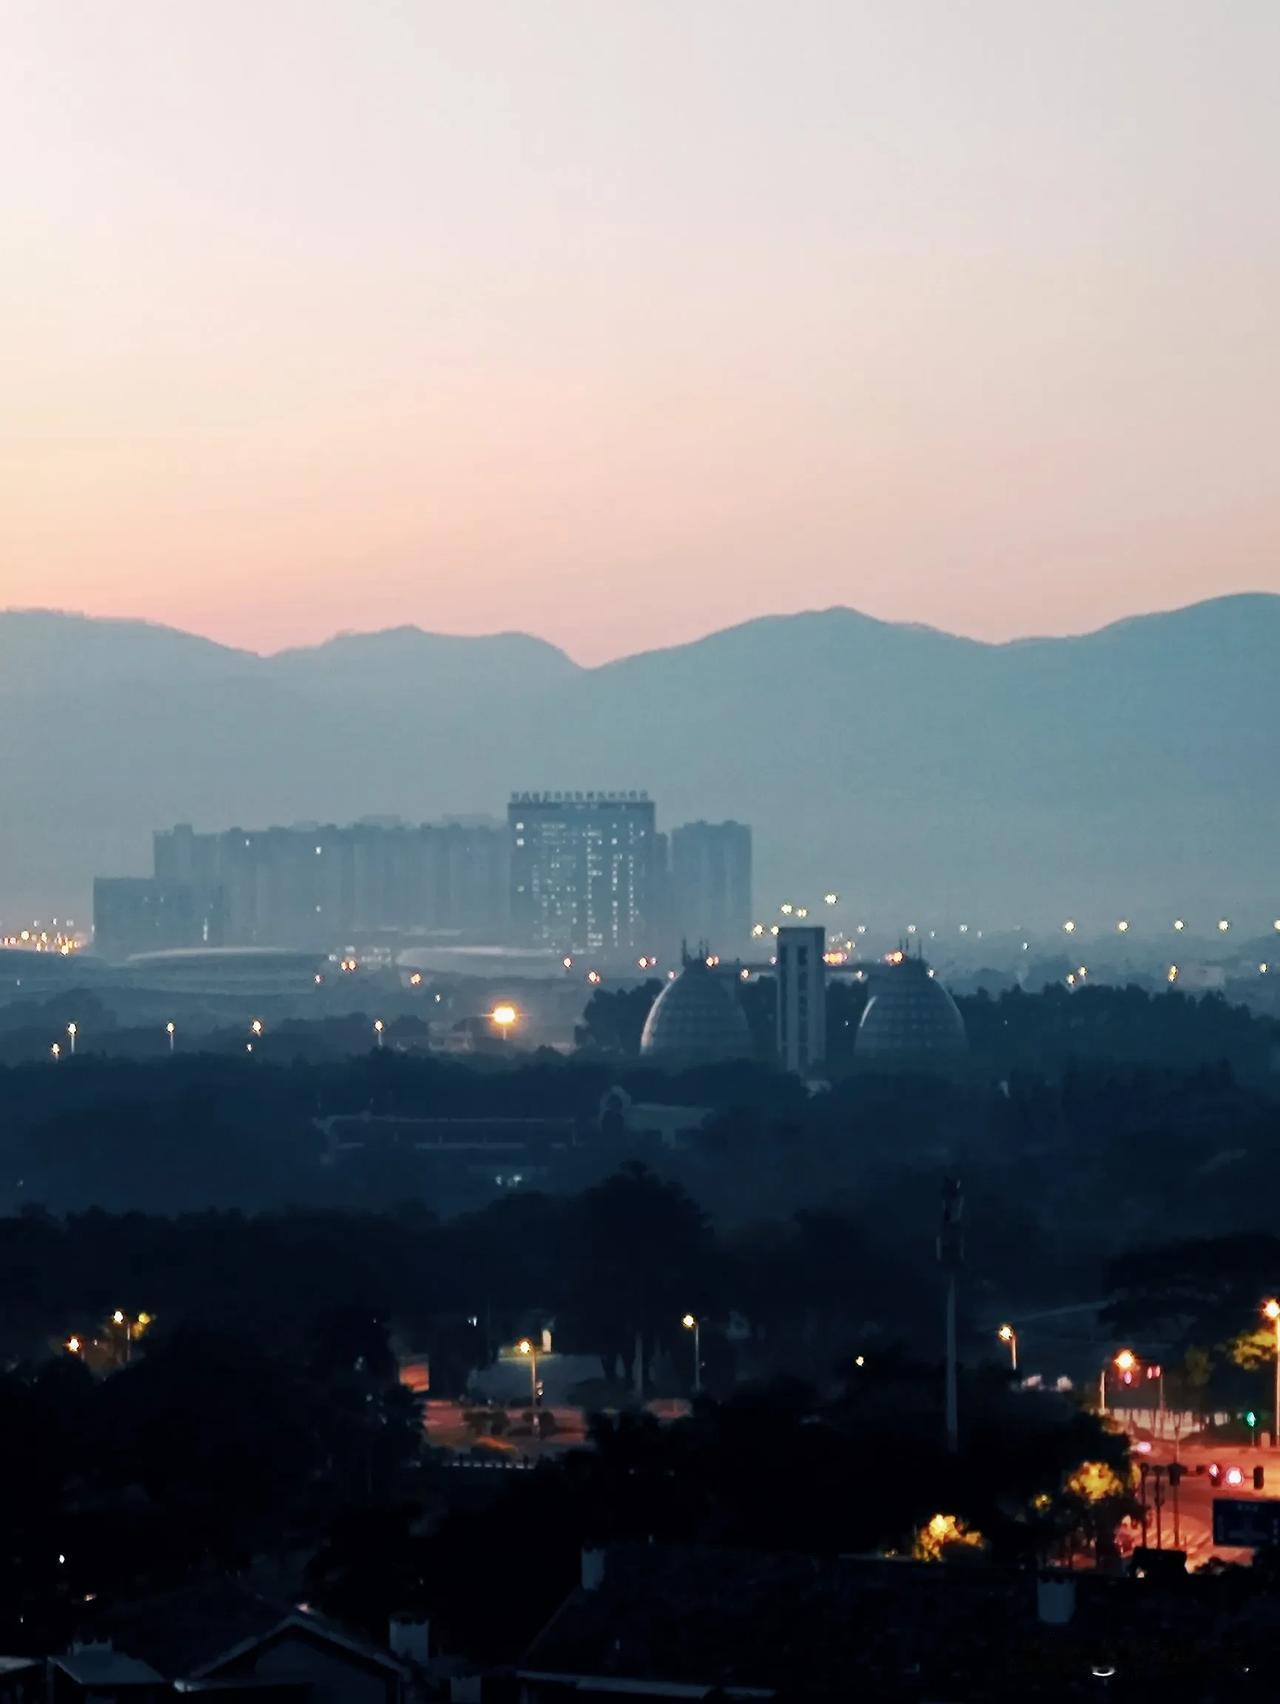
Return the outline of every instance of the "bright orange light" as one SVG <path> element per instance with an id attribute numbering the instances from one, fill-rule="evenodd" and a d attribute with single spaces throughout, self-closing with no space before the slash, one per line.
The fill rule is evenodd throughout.
<path id="1" fill-rule="evenodd" d="M 1265 1317 L 1273 1322 L 1280 1318 L 1280 1300 L 1272 1298 L 1264 1302 L 1262 1310 Z"/>
<path id="2" fill-rule="evenodd" d="M 997 1335 L 1000 1340 L 1007 1343 L 1012 1341 L 1014 1336 L 1014 1331 L 1011 1325 L 1005 1324 L 999 1328 Z"/>
<path id="3" fill-rule="evenodd" d="M 1122 1372 L 1131 1372 L 1137 1364 L 1137 1357 L 1130 1349 L 1124 1349 L 1115 1356 L 1115 1366 Z"/>
<path id="4" fill-rule="evenodd" d="M 501 1029 L 506 1030 L 518 1021 L 518 1010 L 508 1002 L 494 1007 L 490 1015 L 492 1022 Z"/>
<path id="5" fill-rule="evenodd" d="M 531 1355 L 533 1346 L 529 1339 L 521 1339 L 517 1346 L 518 1352 L 523 1355 Z"/>

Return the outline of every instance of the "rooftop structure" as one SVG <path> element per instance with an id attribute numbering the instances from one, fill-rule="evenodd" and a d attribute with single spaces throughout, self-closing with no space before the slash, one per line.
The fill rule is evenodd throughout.
<path id="1" fill-rule="evenodd" d="M 688 960 L 679 975 L 664 988 L 648 1014 L 641 1039 L 641 1056 L 650 1062 L 683 1065 L 719 1062 L 747 1057 L 753 1050 L 746 1018 L 733 987 L 710 967 L 703 956 Z"/>
<path id="2" fill-rule="evenodd" d="M 888 1073 L 947 1075 L 967 1056 L 967 1039 L 963 1020 L 954 1000 L 922 957 L 913 957 L 900 948 L 871 973 L 871 990 L 858 1030 L 854 1061 L 860 1069 Z"/>

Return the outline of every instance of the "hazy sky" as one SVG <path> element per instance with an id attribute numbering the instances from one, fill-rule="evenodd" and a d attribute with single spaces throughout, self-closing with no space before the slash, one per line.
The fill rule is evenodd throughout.
<path id="1" fill-rule="evenodd" d="M 585 661 L 689 636 L 758 613 L 840 603 L 986 636 L 1071 629 L 1232 589 L 1280 589 L 1280 379 L 1276 319 L 1280 293 L 1280 5 L 1274 0 L 122 0 L 0 0 L 0 602 L 148 616 L 261 649 L 404 621 L 462 633 L 516 627 L 544 633 Z"/>

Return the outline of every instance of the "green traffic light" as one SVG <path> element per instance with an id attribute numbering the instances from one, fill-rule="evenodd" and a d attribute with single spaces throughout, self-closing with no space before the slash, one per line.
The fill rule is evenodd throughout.
<path id="1" fill-rule="evenodd" d="M 1244 1418 L 1246 1423 L 1251 1429 L 1255 1427 L 1257 1423 L 1257 1417 L 1254 1411 L 1250 1410 L 1245 1414 Z"/>

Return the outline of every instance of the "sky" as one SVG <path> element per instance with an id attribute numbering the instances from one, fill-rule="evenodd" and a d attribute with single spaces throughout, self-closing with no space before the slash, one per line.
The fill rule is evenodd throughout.
<path id="1" fill-rule="evenodd" d="M 1089 629 L 1117 617 L 1237 590 L 1280 590 L 1279 102 L 1280 8 L 1271 0 L 275 0 L 0 0 L 0 604 L 148 617 L 262 651 L 405 622 L 446 632 L 536 631 L 586 663 L 683 639 L 759 614 L 840 604 L 988 638 Z"/>

